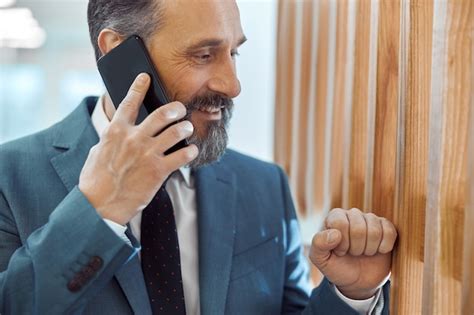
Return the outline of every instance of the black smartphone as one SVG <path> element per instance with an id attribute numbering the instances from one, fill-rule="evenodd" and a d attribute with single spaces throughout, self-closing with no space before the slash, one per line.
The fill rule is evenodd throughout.
<path id="1" fill-rule="evenodd" d="M 159 107 L 170 102 L 166 94 L 165 90 L 151 59 L 144 43 L 140 37 L 136 35 L 132 35 L 120 44 L 98 60 L 98 69 L 114 105 L 116 109 L 125 97 L 130 87 L 137 76 L 141 73 L 148 73 L 151 79 L 150 87 L 145 97 L 137 119 L 137 124 L 141 123 L 146 117 L 150 113 Z M 169 154 L 186 146 L 188 141 L 182 140 L 171 148 L 166 151 L 164 155 Z"/>

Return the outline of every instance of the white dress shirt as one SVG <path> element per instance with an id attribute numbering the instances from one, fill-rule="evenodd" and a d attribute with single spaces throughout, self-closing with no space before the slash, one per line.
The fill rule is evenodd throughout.
<path id="1" fill-rule="evenodd" d="M 167 182 L 166 189 L 170 197 L 173 207 L 175 215 L 180 252 L 181 268 L 186 311 L 187 314 L 200 314 L 199 273 L 197 219 L 196 190 L 195 192 L 194 180 L 189 168 L 183 167 L 178 171 L 173 173 Z M 373 297 L 366 300 L 353 300 L 346 297 L 332 284 L 332 288 L 340 298 L 361 314 L 372 314 L 372 310 L 380 308 L 380 291 Z M 93 126 L 100 138 L 110 122 L 105 113 L 103 105 L 103 97 L 100 97 L 91 117 Z M 126 243 L 131 244 L 128 238 L 125 234 L 127 227 L 114 222 L 110 220 L 104 219 L 110 228 L 116 232 Z M 132 233 L 137 240 L 140 241 L 140 227 L 142 215 L 140 211 L 129 223 Z"/>

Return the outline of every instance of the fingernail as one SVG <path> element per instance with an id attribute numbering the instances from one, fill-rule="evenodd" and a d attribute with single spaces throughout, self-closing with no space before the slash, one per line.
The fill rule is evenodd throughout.
<path id="1" fill-rule="evenodd" d="M 137 82 L 140 84 L 145 84 L 147 82 L 148 78 L 148 77 L 145 73 L 141 73 L 137 78 Z"/>
<path id="2" fill-rule="evenodd" d="M 184 128 L 187 132 L 192 133 L 194 130 L 194 128 L 191 122 L 187 121 L 184 121 L 183 126 L 183 130 Z"/>
<path id="3" fill-rule="evenodd" d="M 335 232 L 333 231 L 329 231 L 327 234 L 327 243 L 331 243 L 335 241 L 336 237 Z"/>
<path id="4" fill-rule="evenodd" d="M 175 110 L 168 110 L 166 113 L 166 117 L 169 119 L 174 119 L 178 117 L 178 112 Z"/>

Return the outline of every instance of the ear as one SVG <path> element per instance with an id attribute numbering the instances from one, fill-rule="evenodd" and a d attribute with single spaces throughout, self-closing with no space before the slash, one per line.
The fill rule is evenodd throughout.
<path id="1" fill-rule="evenodd" d="M 109 29 L 106 28 L 101 31 L 98 37 L 98 45 L 102 55 L 104 55 L 117 46 L 123 41 L 122 36 L 120 36 L 120 34 L 113 30 Z"/>

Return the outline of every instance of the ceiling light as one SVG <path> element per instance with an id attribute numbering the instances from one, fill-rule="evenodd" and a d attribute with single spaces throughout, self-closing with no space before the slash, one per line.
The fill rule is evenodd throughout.
<path id="1" fill-rule="evenodd" d="M 29 8 L 11 8 L 9 9 L 0 9 L 0 47 L 17 48 L 39 48 L 45 41 L 46 37 L 46 33 L 40 26 Z"/>
<path id="2" fill-rule="evenodd" d="M 0 8 L 3 8 L 11 6 L 14 4 L 15 4 L 16 0 L 0 0 Z"/>

